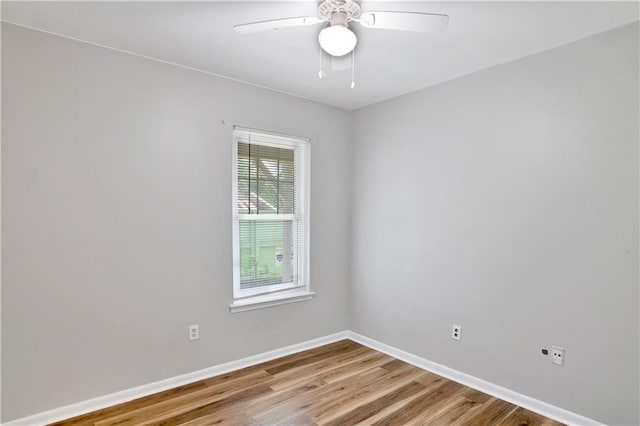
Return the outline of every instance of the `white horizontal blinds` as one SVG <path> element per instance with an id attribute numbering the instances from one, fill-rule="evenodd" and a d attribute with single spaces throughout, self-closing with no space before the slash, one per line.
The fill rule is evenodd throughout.
<path id="1" fill-rule="evenodd" d="M 239 142 L 238 147 L 238 162 L 237 166 L 238 172 L 238 214 L 295 214 L 295 153 L 293 149 L 279 148 Z"/>
<path id="2" fill-rule="evenodd" d="M 237 128 L 234 132 L 237 145 L 237 186 L 236 190 L 237 206 L 237 224 L 239 231 L 239 291 L 246 290 L 254 293 L 258 290 L 273 291 L 298 285 L 301 268 L 302 227 L 298 201 L 300 188 L 298 180 L 295 139 Z"/>

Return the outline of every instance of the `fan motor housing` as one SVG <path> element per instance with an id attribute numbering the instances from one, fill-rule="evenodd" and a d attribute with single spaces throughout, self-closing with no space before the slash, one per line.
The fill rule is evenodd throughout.
<path id="1" fill-rule="evenodd" d="M 350 21 L 360 15 L 361 10 L 359 5 L 355 1 L 349 0 L 346 1 L 342 0 L 326 0 L 320 4 L 318 8 L 318 14 L 320 18 L 331 22 L 331 25 L 345 25 Z"/>

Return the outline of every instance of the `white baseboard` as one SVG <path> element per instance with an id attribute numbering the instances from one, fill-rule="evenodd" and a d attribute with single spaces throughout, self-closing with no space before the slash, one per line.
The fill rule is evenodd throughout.
<path id="1" fill-rule="evenodd" d="M 208 378 L 261 363 L 298 352 L 310 349 L 344 339 L 348 339 L 348 331 L 344 331 L 278 349 L 181 375 L 95 398 L 3 423 L 6 426 L 27 426 L 42 425 L 62 420 L 132 400 Z"/>
<path id="2" fill-rule="evenodd" d="M 408 363 L 527 409 L 568 425 L 593 426 L 603 426 L 599 422 L 505 388 L 434 362 L 351 331 L 343 331 L 337 333 L 237 360 L 178 376 L 80 402 L 4 423 L 5 426 L 27 426 L 41 425 L 66 419 L 176 387 L 261 363 L 274 359 L 344 339 L 349 339 Z"/>
<path id="3" fill-rule="evenodd" d="M 603 426 L 602 424 L 594 420 L 547 403 L 510 390 L 478 378 L 434 362 L 359 334 L 349 331 L 346 336 L 352 340 L 366 346 L 423 369 L 434 373 L 469 387 L 475 389 L 555 420 L 569 425 L 590 426 Z"/>

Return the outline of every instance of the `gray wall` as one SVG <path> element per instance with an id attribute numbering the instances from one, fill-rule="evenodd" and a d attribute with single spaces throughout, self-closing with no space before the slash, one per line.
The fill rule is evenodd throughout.
<path id="1" fill-rule="evenodd" d="M 638 25 L 632 25 L 356 111 L 354 121 L 353 201 L 351 314 L 354 331 L 513 390 L 610 424 L 638 424 L 638 299 Z M 553 366 L 539 351 L 544 344 L 566 347 L 566 366 Z M 462 324 L 462 342 L 450 338 L 451 324 Z"/>
<path id="2" fill-rule="evenodd" d="M 638 423 L 638 298 L 638 26 L 630 26 L 350 113 L 266 90 L 3 24 L 2 39 L 2 250 L 2 400 L 4 421 L 350 328 L 355 331 L 530 396 L 612 424 Z M 231 124 L 312 137 L 312 285 L 319 295 L 311 301 L 230 315 L 231 285 Z M 566 366 L 556 367 L 538 353 L 541 345 L 566 346 Z M 187 324 L 200 323 L 201 340 L 187 341 Z M 455 342 L 449 336 L 452 323 L 463 325 L 463 341 Z"/>
<path id="3" fill-rule="evenodd" d="M 2 412 L 5 421 L 347 329 L 348 247 L 349 112 L 156 62 L 4 24 L 2 28 L 2 254 Z M 318 295 L 314 300 L 230 315 L 227 307 L 232 298 L 231 129 L 234 124 L 311 137 L 312 244 L 311 285 Z M 187 325 L 199 322 L 201 340 L 188 342 Z"/>

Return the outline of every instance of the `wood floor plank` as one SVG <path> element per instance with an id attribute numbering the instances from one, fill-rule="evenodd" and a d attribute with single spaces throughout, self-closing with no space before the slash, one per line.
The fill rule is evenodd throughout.
<path id="1" fill-rule="evenodd" d="M 312 412 L 323 412 L 326 405 L 332 405 L 334 401 L 359 389 L 381 377 L 388 374 L 386 371 L 378 367 L 354 375 L 348 380 L 336 383 L 330 384 L 315 392 L 310 393 L 307 395 L 299 395 L 284 403 L 275 405 L 269 409 L 255 415 L 256 424 L 271 424 L 281 419 L 286 420 L 294 414 L 304 413 L 307 415 Z"/>
<path id="2" fill-rule="evenodd" d="M 55 426 L 69 425 L 74 426 L 177 426 L 232 425 L 236 426 L 275 425 L 333 426 L 342 425 L 376 426 L 385 425 L 433 425 L 560 426 L 560 423 L 418 368 L 349 340 L 343 340 L 309 350 L 297 353 L 186 385 L 55 423 Z"/>
<path id="3" fill-rule="evenodd" d="M 486 402 L 491 399 L 491 396 L 489 395 L 474 389 L 470 388 L 466 388 L 462 393 L 461 395 L 468 399 L 469 399 L 476 402 L 480 404 L 482 404 Z"/>
<path id="4" fill-rule="evenodd" d="M 265 384 L 247 388 L 242 391 L 221 399 L 212 399 L 200 401 L 193 406 L 185 407 L 170 413 L 165 413 L 164 415 L 154 417 L 142 423 L 135 423 L 140 426 L 170 426 L 181 425 L 185 423 L 222 410 L 229 409 L 235 404 L 246 398 L 250 398 L 266 394 L 273 391 Z M 241 411 L 236 413 L 238 416 L 242 415 Z"/>
<path id="5" fill-rule="evenodd" d="M 377 413 L 358 422 L 355 426 L 371 426 L 377 423 L 391 415 L 393 413 L 398 412 L 402 412 L 406 411 L 410 403 L 416 399 L 419 398 L 432 391 L 433 390 L 426 386 L 419 392 L 415 393 L 415 394 L 388 406 L 384 408 Z"/>
<path id="6" fill-rule="evenodd" d="M 370 383 L 356 389 L 342 398 L 334 398 L 326 404 L 318 406 L 312 418 L 319 424 L 329 422 L 351 410 L 357 409 L 361 405 L 366 404 L 378 398 L 385 393 L 391 392 L 411 382 L 424 373 L 422 371 L 411 366 L 407 366 L 386 374 Z"/>
<path id="7" fill-rule="evenodd" d="M 144 407 L 150 406 L 159 402 L 183 395 L 195 390 L 205 389 L 206 385 L 201 381 L 168 390 L 130 401 L 119 404 L 99 410 L 62 421 L 50 424 L 49 426 L 59 426 L 92 425 L 99 420 L 113 416 L 124 411 L 130 411 Z"/>
<path id="8" fill-rule="evenodd" d="M 319 378 L 328 383 L 338 383 L 342 381 L 347 380 L 351 377 L 364 371 L 383 366 L 392 358 L 387 355 L 377 352 L 370 352 L 364 357 L 353 361 L 353 362 L 338 366 L 338 367 L 319 374 Z"/>
<path id="9" fill-rule="evenodd" d="M 455 423 L 457 425 L 471 425 L 484 426 L 497 425 L 513 412 L 517 407 L 512 404 L 506 402 L 492 397 L 488 402 L 477 407 L 473 410 L 469 410 L 465 415 L 461 416 Z"/>
<path id="10" fill-rule="evenodd" d="M 299 386 L 286 390 L 272 393 L 260 398 L 256 398 L 252 400 L 246 401 L 245 411 L 247 415 L 252 417 L 266 412 L 275 406 L 278 413 L 283 411 L 282 406 L 293 401 L 305 401 L 313 398 L 310 394 L 319 390 L 328 385 L 321 380 L 314 378 L 310 381 L 299 385 Z M 283 417 L 275 416 L 275 420 Z"/>
<path id="11" fill-rule="evenodd" d="M 354 350 L 353 345 L 343 345 L 339 346 L 330 351 L 322 351 L 309 356 L 300 357 L 278 365 L 264 369 L 266 372 L 273 375 L 279 372 L 291 369 L 300 366 L 307 365 L 326 358 L 327 354 L 328 353 L 334 356 L 337 354 L 349 352 Z"/>
<path id="12" fill-rule="evenodd" d="M 200 404 L 209 404 L 233 396 L 237 393 L 241 393 L 245 390 L 256 386 L 263 385 L 265 381 L 270 380 L 272 377 L 263 371 L 257 371 L 226 382 L 221 382 L 209 387 L 188 393 L 184 395 L 159 402 L 151 406 L 141 408 L 134 410 L 128 410 L 120 414 L 100 420 L 95 422 L 95 426 L 128 425 L 137 425 L 142 424 L 149 419 L 167 415 L 167 413 L 178 413 Z"/>
<path id="13" fill-rule="evenodd" d="M 520 407 L 518 407 L 500 423 L 500 426 L 545 426 L 558 425 L 559 423 L 547 418 L 543 416 Z"/>
<path id="14" fill-rule="evenodd" d="M 211 424 L 222 424 L 247 425 L 256 424 L 252 416 L 265 411 L 273 406 L 317 389 L 327 384 L 315 378 L 309 382 L 282 392 L 269 392 L 262 394 L 246 396 L 240 401 L 226 408 L 218 406 L 213 414 L 207 414 L 202 417 L 204 423 Z M 197 419 L 188 422 L 185 424 L 198 424 Z"/>
<path id="15" fill-rule="evenodd" d="M 437 376 L 428 385 L 423 382 L 416 380 L 416 382 L 426 385 L 423 390 L 415 395 L 400 402 L 390 406 L 376 414 L 358 423 L 359 426 L 366 426 L 390 424 L 402 424 L 424 412 L 424 408 L 420 402 L 415 401 L 421 401 L 436 388 L 444 384 L 444 379 Z"/>
<path id="16" fill-rule="evenodd" d="M 333 354 L 337 351 L 347 348 L 353 350 L 364 346 L 349 340 L 342 340 L 332 343 L 305 351 L 300 352 L 278 358 L 256 365 L 237 370 L 227 374 L 243 374 L 254 371 L 271 369 L 286 364 L 294 362 L 302 362 L 308 358 L 322 354 Z M 219 379 L 222 376 L 216 376 L 205 380 L 205 384 Z"/>
<path id="17" fill-rule="evenodd" d="M 413 380 L 401 387 L 390 392 L 386 392 L 376 399 L 367 403 L 361 405 L 356 408 L 351 410 L 335 419 L 326 423 L 319 422 L 320 425 L 333 426 L 338 426 L 348 424 L 355 424 L 364 420 L 374 415 L 383 410 L 387 406 L 407 399 L 421 391 L 426 387 L 414 381 Z"/>
<path id="18" fill-rule="evenodd" d="M 425 386 L 425 391 L 403 406 L 402 409 L 391 412 L 387 416 L 380 419 L 372 424 L 379 426 L 404 425 L 412 423 L 419 424 L 423 416 L 432 413 L 431 408 L 446 397 L 450 393 L 456 392 L 460 389 L 447 380 L 437 375 L 429 384 Z M 452 386 L 450 389 L 439 389 L 446 385 Z"/>
<path id="19" fill-rule="evenodd" d="M 327 377 L 332 374 L 338 374 L 339 370 L 344 369 L 353 368 L 353 363 L 361 362 L 365 362 L 379 354 L 372 354 L 367 348 L 360 348 L 349 352 L 326 356 L 326 359 L 321 360 L 311 364 L 296 367 L 273 374 L 274 380 L 272 384 L 272 388 L 277 391 L 295 386 L 300 382 L 308 380 L 311 377 L 316 377 L 320 375 Z"/>
<path id="20" fill-rule="evenodd" d="M 460 395 L 448 399 L 446 401 L 433 407 L 435 414 L 429 417 L 428 423 L 436 425 L 452 425 L 461 417 L 475 407 L 479 405 L 479 403 Z"/>
<path id="21" fill-rule="evenodd" d="M 383 365 L 382 364 L 382 368 L 388 371 L 393 371 L 398 369 L 407 365 L 405 362 L 397 359 L 393 359 Z"/>
<path id="22" fill-rule="evenodd" d="M 427 424 L 428 419 L 435 413 L 431 408 L 444 401 L 447 401 L 449 397 L 462 390 L 462 385 L 442 378 L 433 381 L 429 392 L 415 399 L 409 403 L 401 410 L 393 413 L 377 422 L 376 426 L 406 424 L 413 424 L 418 425 Z"/>

